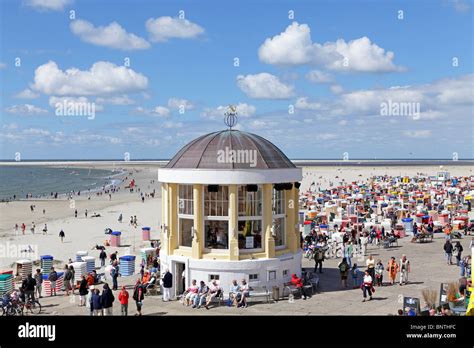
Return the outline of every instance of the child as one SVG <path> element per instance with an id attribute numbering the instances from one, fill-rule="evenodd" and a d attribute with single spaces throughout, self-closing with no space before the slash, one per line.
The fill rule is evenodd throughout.
<path id="1" fill-rule="evenodd" d="M 352 288 L 359 288 L 361 285 L 361 272 L 358 268 L 357 264 L 355 262 L 351 270 L 351 274 L 353 281 L 354 287 Z"/>
<path id="2" fill-rule="evenodd" d="M 378 286 L 382 286 L 383 284 L 383 277 L 384 265 L 383 265 L 381 260 L 379 259 L 375 267 L 375 271 L 376 285 Z"/>

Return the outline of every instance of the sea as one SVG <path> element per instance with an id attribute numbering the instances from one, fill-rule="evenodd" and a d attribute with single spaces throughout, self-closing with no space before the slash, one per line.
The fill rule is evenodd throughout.
<path id="1" fill-rule="evenodd" d="M 64 162 L 83 162 L 79 160 L 64 160 L 50 161 L 46 160 L 30 161 L 31 165 L 23 161 L 22 165 L 16 165 L 10 161 L 0 160 L 0 201 L 11 200 L 15 194 L 17 199 L 24 199 L 28 193 L 35 197 L 49 197 L 51 193 L 66 194 L 72 191 L 93 192 L 112 185 L 118 185 L 126 173 L 122 170 L 90 169 L 86 168 L 68 167 Z M 460 159 L 456 161 L 445 159 L 414 159 L 410 160 L 404 159 L 355 159 L 344 161 L 337 159 L 291 159 L 298 166 L 422 166 L 433 165 L 440 166 L 457 165 L 474 167 L 474 159 Z M 129 161 L 129 164 L 155 164 L 161 166 L 167 163 L 167 159 L 158 160 L 148 159 Z M 111 160 L 86 161 L 91 163 L 112 162 Z M 47 166 L 39 164 L 34 162 L 49 162 Z M 50 166 L 57 161 L 58 166 Z"/>
<path id="2" fill-rule="evenodd" d="M 100 169 L 74 168 L 33 165 L 32 166 L 24 165 L 19 166 L 10 165 L 6 166 L 0 166 L 0 200 L 11 200 L 15 194 L 17 199 L 25 199 L 28 193 L 35 197 L 49 197 L 51 193 L 66 194 L 72 191 L 84 193 L 91 192 L 113 185 L 119 184 L 124 173 L 120 171 L 116 171 Z"/>

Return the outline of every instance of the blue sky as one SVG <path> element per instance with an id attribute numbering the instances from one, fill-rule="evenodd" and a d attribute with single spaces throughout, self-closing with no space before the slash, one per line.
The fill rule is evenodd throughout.
<path id="1" fill-rule="evenodd" d="M 122 158 L 125 151 L 132 158 L 169 158 L 190 140 L 202 134 L 224 128 L 223 115 L 227 104 L 238 104 L 238 129 L 260 134 L 276 144 L 291 158 L 342 158 L 344 151 L 352 158 L 450 158 L 455 151 L 460 158 L 474 158 L 473 95 L 473 2 L 465 0 L 387 1 L 155 1 L 7 0 L 1 2 L 0 111 L 0 159 L 12 159 L 18 151 L 23 159 L 65 159 Z M 95 106 L 95 115 L 60 115 L 57 104 Z M 382 114 L 382 105 L 409 106 L 406 112 Z M 234 58 L 239 59 L 239 66 L 234 66 Z"/>

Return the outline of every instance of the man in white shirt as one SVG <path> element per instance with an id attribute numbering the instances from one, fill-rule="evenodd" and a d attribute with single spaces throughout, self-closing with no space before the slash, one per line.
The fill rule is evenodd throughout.
<path id="1" fill-rule="evenodd" d="M 362 288 L 363 292 L 363 296 L 364 298 L 362 302 L 366 302 L 367 292 L 369 296 L 369 301 L 372 300 L 372 284 L 373 280 L 368 271 L 366 269 L 363 279 L 363 286 Z"/>
<path id="2" fill-rule="evenodd" d="M 368 238 L 365 233 L 360 239 L 361 246 L 362 256 L 364 256 L 366 255 L 366 251 L 368 242 Z"/>
<path id="3" fill-rule="evenodd" d="M 401 258 L 399 267 L 400 271 L 400 281 L 399 285 L 401 286 L 408 283 L 408 274 L 410 271 L 410 263 L 407 258 L 406 255 L 402 255 L 402 260 Z"/>

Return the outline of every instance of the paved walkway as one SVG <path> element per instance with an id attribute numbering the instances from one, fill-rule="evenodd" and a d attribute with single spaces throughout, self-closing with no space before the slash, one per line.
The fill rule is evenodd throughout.
<path id="1" fill-rule="evenodd" d="M 376 260 L 381 259 L 385 266 L 391 256 L 395 256 L 398 261 L 402 254 L 406 254 L 411 263 L 410 283 L 405 286 L 394 285 L 377 288 L 372 301 L 363 303 L 361 289 L 341 289 L 337 265 L 340 260 L 331 259 L 324 262 L 324 268 L 320 278 L 320 292 L 308 300 L 296 299 L 291 303 L 287 300 L 282 300 L 275 303 L 250 303 L 248 308 L 244 309 L 223 306 L 209 309 L 194 309 L 187 307 L 176 301 L 163 303 L 160 296 L 147 296 L 144 301 L 143 314 L 148 315 L 380 315 L 395 314 L 401 306 L 403 296 L 419 297 L 423 306 L 421 290 L 427 288 L 439 291 L 440 282 L 458 281 L 459 277 L 459 267 L 446 265 L 443 251 L 444 235 L 436 234 L 433 242 L 421 244 L 410 242 L 408 237 L 399 242 L 399 246 L 388 249 L 379 248 L 375 246 L 369 246 L 368 253 L 372 254 Z M 65 296 L 51 298 L 42 298 L 41 302 L 45 315 L 89 315 L 88 310 L 83 307 L 78 307 L 79 298 L 72 299 Z M 119 278 L 119 286 L 126 285 L 132 286 L 136 277 Z M 468 236 L 460 240 L 466 253 L 470 253 L 469 246 L 472 237 Z M 120 315 L 120 306 L 117 299 L 114 306 L 114 315 Z M 135 314 L 135 306 L 132 300 L 129 305 L 129 311 L 131 315 Z M 313 267 L 314 263 L 304 259 L 303 267 Z M 365 265 L 365 261 L 358 263 Z M 384 277 L 388 278 L 385 271 Z"/>

